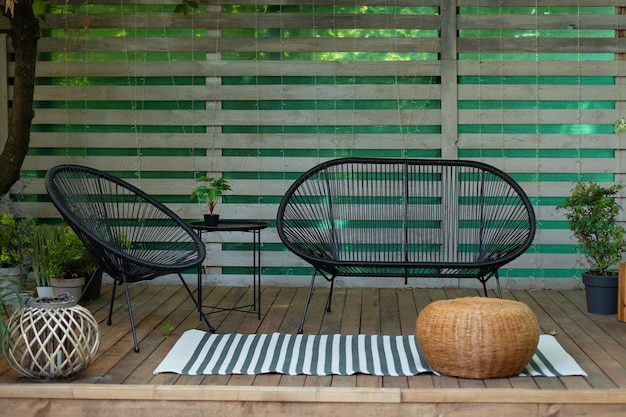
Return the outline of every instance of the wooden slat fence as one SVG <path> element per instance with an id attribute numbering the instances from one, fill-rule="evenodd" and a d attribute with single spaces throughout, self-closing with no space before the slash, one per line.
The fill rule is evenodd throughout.
<path id="1" fill-rule="evenodd" d="M 346 156 L 477 159 L 493 164 L 514 176 L 533 198 L 540 225 L 535 243 L 527 254 L 501 272 L 511 287 L 573 287 L 583 267 L 561 212 L 555 210 L 576 179 L 591 177 L 603 182 L 622 181 L 624 166 L 623 139 L 612 133 L 612 124 L 624 114 L 621 89 L 626 41 L 619 35 L 626 24 L 626 0 L 502 0 L 315 0 L 212 0 L 192 14 L 173 13 L 178 0 L 95 1 L 71 1 L 65 14 L 60 6 L 51 7 L 42 31 L 31 151 L 23 167 L 23 179 L 12 194 L 22 211 L 46 220 L 58 218 L 45 193 L 43 178 L 48 167 L 65 162 L 88 164 L 131 180 L 190 220 L 200 217 L 200 207 L 187 197 L 198 174 L 224 175 L 234 187 L 218 208 L 224 217 L 268 220 L 272 226 L 263 232 L 265 282 L 300 284 L 308 280 L 310 268 L 290 255 L 279 242 L 273 226 L 277 205 L 284 191 L 300 172 L 325 159 Z M 248 282 L 250 256 L 248 235 L 211 236 L 209 265 L 213 282 Z M 9 63 L 8 96 L 12 94 Z"/>

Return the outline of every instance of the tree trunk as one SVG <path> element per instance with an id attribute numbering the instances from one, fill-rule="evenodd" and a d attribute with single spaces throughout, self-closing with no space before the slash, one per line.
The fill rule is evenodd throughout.
<path id="1" fill-rule="evenodd" d="M 8 193 L 10 188 L 19 178 L 20 170 L 29 147 L 31 122 L 34 116 L 33 103 L 35 80 L 35 70 L 37 54 L 37 45 L 40 35 L 39 20 L 33 15 L 32 1 L 23 0 L 15 4 L 15 12 L 13 17 L 6 16 L 10 19 L 11 30 L 9 34 L 15 54 L 15 64 L 12 105 L 10 109 L 8 125 L 8 137 L 4 148 L 0 156 L 0 196 Z"/>

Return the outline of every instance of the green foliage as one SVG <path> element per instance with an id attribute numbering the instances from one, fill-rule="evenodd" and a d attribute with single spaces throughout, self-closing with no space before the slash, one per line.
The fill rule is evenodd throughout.
<path id="1" fill-rule="evenodd" d="M 181 0 L 181 4 L 179 4 L 176 6 L 174 11 L 178 13 L 182 13 L 186 15 L 194 9 L 198 9 L 198 4 L 196 1 L 190 0 Z"/>
<path id="2" fill-rule="evenodd" d="M 35 17 L 42 18 L 45 16 L 46 8 L 45 0 L 33 0 L 31 5 L 33 13 Z M 15 4 L 18 3 L 18 0 L 5 0 L 4 5 L 4 12 L 7 16 L 11 17 L 15 17 Z"/>
<path id="3" fill-rule="evenodd" d="M 218 198 L 226 191 L 231 190 L 229 183 L 223 177 L 215 179 L 215 178 L 204 176 L 196 178 L 196 182 L 202 183 L 202 184 L 194 188 L 190 196 L 191 199 L 196 199 L 200 202 L 206 202 L 210 213 L 212 214 L 217 203 Z"/>
<path id="4" fill-rule="evenodd" d="M 8 275 L 0 277 L 0 358 L 2 355 L 2 350 L 6 335 L 6 323 L 13 312 L 12 305 L 17 298 L 22 304 L 26 301 L 23 297 L 22 281 L 21 276 Z"/>
<path id="5" fill-rule="evenodd" d="M 83 243 L 69 226 L 64 226 L 59 234 L 58 240 L 48 247 L 50 257 L 50 261 L 48 265 L 48 272 L 50 277 L 59 278 L 71 278 L 86 277 L 92 274 L 95 270 L 95 266 L 88 253 Z"/>
<path id="6" fill-rule="evenodd" d="M 11 289 L 12 287 L 0 288 L 0 357 L 2 356 L 4 344 L 6 336 L 6 324 L 12 312 L 8 306 L 10 298 L 14 296 L 18 295 L 18 291 Z"/>
<path id="7" fill-rule="evenodd" d="M 19 219 L 10 213 L 2 213 L 0 216 L 0 267 L 11 267 L 20 266 L 27 257 L 31 248 L 32 238 L 35 226 L 35 219 L 29 216 Z"/>
<path id="8" fill-rule="evenodd" d="M 623 116 L 621 119 L 619 119 L 614 123 L 613 128 L 614 133 L 616 133 L 620 135 L 626 132 L 626 122 Z"/>
<path id="9" fill-rule="evenodd" d="M 46 7 L 45 0 L 34 0 L 32 4 L 33 14 L 37 17 L 42 18 L 40 19 L 45 20 Z"/>
<path id="10" fill-rule="evenodd" d="M 63 229 L 61 226 L 45 224 L 41 224 L 36 226 L 34 233 L 32 245 L 32 267 L 36 277 L 37 286 L 45 286 L 49 285 L 49 279 L 54 277 L 51 272 L 51 266 L 53 262 L 53 256 L 52 249 L 58 242 Z"/>
<path id="11" fill-rule="evenodd" d="M 165 333 L 166 337 L 170 337 L 168 336 L 173 332 L 175 328 L 171 323 L 167 322 L 161 326 L 161 330 Z"/>
<path id="12" fill-rule="evenodd" d="M 604 187 L 592 181 L 582 182 L 578 181 L 575 185 L 565 203 L 557 208 L 566 210 L 570 229 L 579 242 L 583 253 L 590 265 L 590 272 L 599 275 L 613 275 L 609 269 L 621 260 L 622 255 L 626 249 L 626 230 L 621 226 L 617 224 L 617 217 L 621 209 L 614 197 L 625 187 L 621 184 L 615 184 L 609 187 Z"/>

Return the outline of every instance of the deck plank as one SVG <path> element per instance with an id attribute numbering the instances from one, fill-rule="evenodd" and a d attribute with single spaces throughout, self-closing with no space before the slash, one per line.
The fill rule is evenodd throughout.
<path id="1" fill-rule="evenodd" d="M 368 375 L 337 376 L 269 375 L 203 375 L 151 374 L 185 330 L 193 328 L 206 329 L 183 287 L 135 284 L 130 287 L 141 351 L 134 353 L 123 291 L 117 291 L 112 326 L 106 325 L 112 286 L 103 285 L 101 299 L 84 303 L 93 313 L 100 324 L 102 342 L 98 354 L 87 370 L 66 384 L 35 384 L 7 369 L 4 360 L 0 358 L 0 391 L 15 392 L 12 387 L 36 387 L 36 394 L 17 403 L 7 393 L 0 401 L 30 408 L 51 403 L 57 408 L 69 403 L 57 398 L 68 398 L 76 407 L 74 415 L 87 415 L 81 407 L 101 401 L 103 416 L 119 410 L 141 407 L 148 409 L 158 396 L 174 395 L 177 413 L 183 404 L 191 404 L 187 411 L 218 405 L 223 415 L 282 415 L 304 414 L 323 409 L 326 414 L 338 412 L 368 415 L 446 415 L 451 414 L 485 416 L 596 415 L 622 415 L 626 399 L 626 323 L 618 322 L 615 315 L 600 316 L 587 313 L 583 291 L 506 290 L 504 296 L 527 304 L 536 315 L 542 333 L 553 333 L 559 342 L 590 375 L 555 378 L 543 377 L 519 377 L 487 379 L 466 379 L 426 374 L 407 377 L 380 377 Z M 362 288 L 340 287 L 335 289 L 331 312 L 324 311 L 329 287 L 321 286 L 315 289 L 305 327 L 305 333 L 380 334 L 415 334 L 415 317 L 424 307 L 436 300 L 468 296 L 482 296 L 482 291 L 475 289 Z M 219 333 L 296 333 L 308 288 L 266 286 L 262 290 L 261 320 L 254 314 L 236 311 L 224 311 L 208 315 Z M 203 290 L 203 303 L 226 307 L 251 300 L 251 289 L 246 287 L 215 287 L 206 285 Z M 160 401 L 152 409 L 153 415 L 172 414 L 170 401 Z M 99 397 L 85 401 L 95 387 L 103 387 Z M 162 329 L 164 323 L 169 323 L 175 328 L 168 337 Z M 211 394 L 196 389 L 211 385 Z M 116 393 L 116 386 L 130 390 Z M 47 394 L 44 404 L 37 399 Z"/>
<path id="2" fill-rule="evenodd" d="M 338 376 L 234 375 L 181 376 L 173 374 L 152 375 L 154 369 L 184 331 L 191 328 L 202 328 L 203 324 L 182 287 L 134 284 L 130 288 L 141 352 L 133 352 L 127 312 L 123 292 L 118 289 L 111 327 L 106 324 L 112 285 L 103 285 L 101 298 L 84 304 L 91 310 L 101 326 L 101 347 L 91 366 L 75 379 L 75 383 L 154 385 L 278 386 L 283 387 L 379 387 L 399 389 L 508 389 L 543 390 L 590 390 L 626 388 L 626 323 L 618 322 L 614 315 L 600 316 L 586 313 L 583 291 L 531 291 L 519 290 L 505 291 L 505 298 L 518 300 L 527 304 L 536 314 L 542 333 L 554 333 L 559 342 L 588 373 L 588 377 L 564 377 L 560 378 L 518 377 L 483 380 L 474 380 L 424 374 L 410 377 L 380 377 L 368 375 Z M 414 334 L 416 317 L 419 311 L 434 300 L 467 296 L 481 296 L 477 289 L 410 289 L 337 287 L 334 292 L 331 312 L 324 311 L 329 287 L 321 285 L 314 290 L 304 332 L 328 334 Z M 263 287 L 261 321 L 256 314 L 234 311 L 210 314 L 209 318 L 219 332 L 266 333 L 278 332 L 295 333 L 300 320 L 308 289 L 301 287 L 269 287 Z M 225 307 L 251 300 L 251 289 L 246 287 L 220 287 L 204 286 L 204 303 Z M 27 382 L 5 367 L 0 376 L 0 383 Z M 161 327 L 168 322 L 175 328 L 170 336 L 166 335 Z"/>
<path id="3" fill-rule="evenodd" d="M 582 380 L 582 383 L 573 380 L 571 383 L 582 388 L 591 388 L 592 383 L 599 386 L 610 387 L 616 387 L 610 383 L 608 378 L 601 376 L 599 372 L 592 372 L 599 369 L 561 327 L 561 322 L 557 320 L 549 314 L 550 308 L 537 301 L 532 295 L 534 292 L 519 291 L 514 293 L 516 299 L 528 305 L 534 313 L 538 320 L 541 331 L 545 334 L 553 334 L 557 340 L 566 351 L 576 359 L 579 364 L 587 373 L 595 375 L 594 378 L 598 380 L 592 382 L 589 378 Z M 570 380 L 579 377 L 567 377 L 567 384 L 570 384 Z M 539 378 L 535 378 L 535 383 L 539 383 Z"/>
<path id="4" fill-rule="evenodd" d="M 622 383 L 626 378 L 626 374 L 622 374 L 615 367 L 615 361 L 608 356 L 602 345 L 593 340 L 589 333 L 594 334 L 598 332 L 592 328 L 588 328 L 589 320 L 587 319 L 580 322 L 575 322 L 572 318 L 565 314 L 561 308 L 553 302 L 549 295 L 550 291 L 536 291 L 529 294 L 545 309 L 555 322 L 560 324 L 561 332 L 557 332 L 557 339 L 572 356 L 577 359 L 582 356 L 587 356 L 589 361 L 580 359 L 579 363 L 582 367 L 584 363 L 587 368 L 584 368 L 588 374 L 593 363 L 602 369 L 602 374 L 594 373 L 595 379 L 588 377 L 589 383 L 603 389 L 611 388 L 624 387 L 617 384 Z M 581 327 L 584 323 L 587 327 Z"/>

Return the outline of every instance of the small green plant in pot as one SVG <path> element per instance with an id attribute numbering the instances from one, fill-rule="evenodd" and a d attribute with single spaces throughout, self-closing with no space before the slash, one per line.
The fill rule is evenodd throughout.
<path id="1" fill-rule="evenodd" d="M 62 226 L 47 224 L 41 224 L 36 226 L 32 243 L 32 266 L 38 292 L 40 297 L 47 296 L 52 296 L 52 291 L 50 285 L 50 278 L 55 277 L 51 274 L 55 271 L 50 267 L 54 263 L 52 250 L 58 242 L 63 228 Z M 47 288 L 50 288 L 50 292 L 46 294 Z"/>
<path id="2" fill-rule="evenodd" d="M 83 287 L 87 278 L 93 274 L 96 268 L 83 243 L 69 226 L 63 226 L 59 234 L 58 240 L 49 246 L 50 262 L 48 265 L 48 272 L 50 276 L 50 282 L 56 295 L 62 292 L 70 292 L 76 299 L 80 299 Z"/>
<path id="3" fill-rule="evenodd" d="M 223 193 L 225 191 L 232 190 L 227 180 L 221 177 L 219 178 L 214 178 L 206 176 L 201 176 L 196 179 L 196 182 L 201 183 L 193 189 L 189 199 L 196 199 L 201 203 L 206 203 L 208 208 L 209 213 L 204 216 L 206 225 L 216 226 L 219 220 L 219 215 L 213 213 L 219 198 Z"/>
<path id="4" fill-rule="evenodd" d="M 601 186 L 593 180 L 577 182 L 563 205 L 556 207 L 565 210 L 570 229 L 580 245 L 580 249 L 587 261 L 589 266 L 588 270 L 583 273 L 583 281 L 586 289 L 588 312 L 602 314 L 615 314 L 617 310 L 617 273 L 614 267 L 621 259 L 626 247 L 626 230 L 616 222 L 621 209 L 615 198 L 624 187 L 621 183 L 608 186 Z"/>

